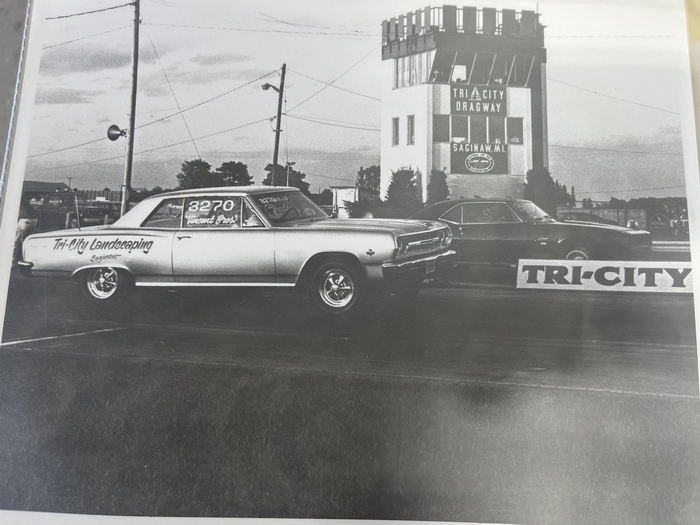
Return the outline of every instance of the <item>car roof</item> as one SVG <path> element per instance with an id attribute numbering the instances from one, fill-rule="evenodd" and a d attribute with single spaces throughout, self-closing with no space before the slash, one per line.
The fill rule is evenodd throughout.
<path id="1" fill-rule="evenodd" d="M 273 192 L 288 191 L 301 191 L 296 187 L 277 186 L 251 185 L 249 186 L 236 186 L 214 187 L 199 188 L 182 190 L 178 190 L 162 193 L 148 197 L 148 199 L 167 197 L 172 197 L 198 195 L 221 194 L 244 195 L 248 195 Z"/>
<path id="2" fill-rule="evenodd" d="M 438 217 L 455 206 L 466 203 L 498 203 L 521 202 L 532 202 L 526 199 L 517 199 L 506 197 L 502 198 L 465 198 L 442 201 L 426 207 L 421 210 L 412 216 L 414 218 L 425 218 Z"/>

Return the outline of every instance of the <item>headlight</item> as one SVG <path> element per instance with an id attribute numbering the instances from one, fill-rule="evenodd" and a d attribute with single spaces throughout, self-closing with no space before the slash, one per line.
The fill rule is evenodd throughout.
<path id="1" fill-rule="evenodd" d="M 396 245 L 396 255 L 401 255 L 405 253 L 408 247 L 408 242 L 404 239 L 400 237 L 396 237 L 395 241 Z"/>
<path id="2" fill-rule="evenodd" d="M 444 232 L 444 236 L 442 240 L 442 246 L 447 247 L 450 245 L 453 239 L 453 235 L 451 230 L 449 228 L 445 228 Z"/>

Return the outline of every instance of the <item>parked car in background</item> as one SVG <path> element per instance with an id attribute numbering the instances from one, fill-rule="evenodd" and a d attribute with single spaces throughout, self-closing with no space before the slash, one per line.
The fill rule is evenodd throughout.
<path id="1" fill-rule="evenodd" d="M 37 231 L 41 232 L 58 230 L 68 227 L 99 225 L 113 223 L 120 215 L 120 204 L 109 201 L 87 201 L 78 199 L 76 207 L 76 193 L 72 191 L 33 194 L 27 201 L 37 213 Z M 80 222 L 78 222 L 78 212 L 80 216 Z"/>
<path id="2" fill-rule="evenodd" d="M 515 199 L 466 199 L 453 201 L 445 201 L 425 208 L 412 217 L 416 219 L 440 220 L 451 227 L 453 236 L 452 247 L 457 253 L 457 262 L 467 263 L 480 262 L 516 264 L 519 259 L 553 258 L 558 259 L 622 259 L 635 260 L 648 258 L 651 251 L 651 238 L 648 232 L 618 226 L 580 222 L 563 222 L 553 218 L 531 201 Z"/>
<path id="3" fill-rule="evenodd" d="M 13 255 L 13 264 L 17 262 L 21 257 L 21 250 L 24 239 L 36 231 L 37 223 L 37 213 L 23 195 L 20 201 L 20 207 L 18 217 Z"/>
<path id="4" fill-rule="evenodd" d="M 570 211 L 563 213 L 558 213 L 557 218 L 562 221 L 586 222 L 603 224 L 614 225 L 619 225 L 617 221 L 606 219 L 592 213 L 577 211 Z"/>
<path id="5" fill-rule="evenodd" d="M 209 188 L 172 192 L 145 199 L 111 225 L 36 234 L 25 239 L 22 260 L 18 263 L 25 273 L 75 278 L 85 299 L 96 305 L 118 302 L 134 287 L 225 286 L 292 287 L 309 293 L 320 309 L 335 314 L 350 311 L 372 288 L 412 298 L 426 279 L 434 279 L 451 267 L 454 252 L 449 248 L 452 238 L 451 229 L 439 221 L 419 220 L 333 220 L 296 188 L 246 187 Z"/>

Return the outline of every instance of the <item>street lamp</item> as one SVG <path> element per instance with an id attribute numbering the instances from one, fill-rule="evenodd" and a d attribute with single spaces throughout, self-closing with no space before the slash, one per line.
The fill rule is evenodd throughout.
<path id="1" fill-rule="evenodd" d="M 269 83 L 265 83 L 261 86 L 263 90 L 267 91 L 267 90 L 272 89 L 278 93 L 278 99 L 277 118 L 275 134 L 275 140 L 273 158 L 271 177 L 271 185 L 276 186 L 276 169 L 278 160 L 279 146 L 279 142 L 281 130 L 281 119 L 282 107 L 286 69 L 286 63 L 282 65 L 280 83 L 279 87 L 273 85 Z"/>

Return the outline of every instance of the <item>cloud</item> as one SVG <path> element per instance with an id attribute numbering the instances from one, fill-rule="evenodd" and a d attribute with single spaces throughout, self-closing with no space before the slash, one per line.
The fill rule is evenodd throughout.
<path id="1" fill-rule="evenodd" d="M 40 67 L 40 73 L 55 76 L 76 73 L 94 72 L 131 66 L 132 57 L 129 49 L 119 50 L 104 47 L 86 46 L 68 46 L 48 50 L 43 54 Z M 143 49 L 140 54 L 140 61 L 152 63 L 155 59 L 151 49 Z"/>
<path id="2" fill-rule="evenodd" d="M 197 55 L 191 58 L 191 62 L 195 63 L 202 66 L 207 66 L 239 63 L 251 60 L 253 58 L 248 55 L 233 53 L 216 53 L 218 54 Z"/>
<path id="3" fill-rule="evenodd" d="M 101 94 L 101 91 L 78 90 L 69 88 L 41 88 L 37 90 L 35 102 L 38 104 L 81 104 L 91 102 L 91 97 Z"/>
<path id="4" fill-rule="evenodd" d="M 212 70 L 201 68 L 194 69 L 187 66 L 176 66 L 171 68 L 166 68 L 167 75 L 176 92 L 178 92 L 178 86 L 191 85 L 211 84 L 217 82 L 246 81 L 263 75 L 269 71 L 256 68 L 249 68 L 223 67 Z M 158 70 L 147 73 L 141 76 L 139 82 L 139 90 L 151 97 L 165 96 L 171 94 L 162 71 Z"/>

